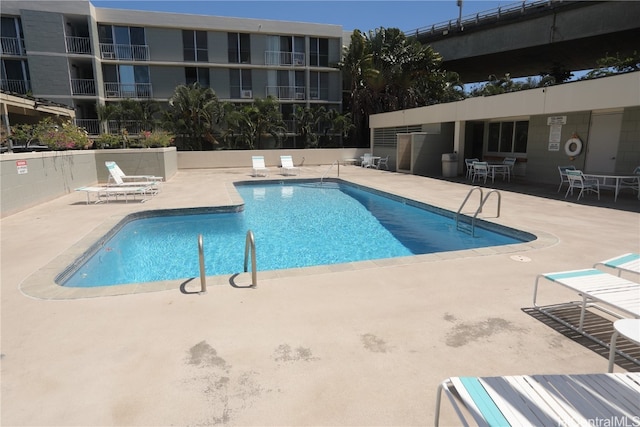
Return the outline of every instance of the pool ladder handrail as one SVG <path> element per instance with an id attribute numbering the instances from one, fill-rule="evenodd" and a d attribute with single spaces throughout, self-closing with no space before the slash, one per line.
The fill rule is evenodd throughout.
<path id="1" fill-rule="evenodd" d="M 205 270 L 204 250 L 203 245 L 203 238 L 202 234 L 198 234 L 198 239 L 199 263 L 201 287 L 199 294 L 202 295 L 207 293 L 206 277 Z"/>
<path id="2" fill-rule="evenodd" d="M 340 164 L 339 160 L 337 160 L 333 162 L 321 177 L 320 182 L 322 186 L 323 182 L 323 181 L 333 167 L 333 166 L 337 164 L 337 175 L 339 178 L 340 174 Z"/>
<path id="3" fill-rule="evenodd" d="M 256 258 L 256 250 L 254 234 L 251 230 L 248 230 L 246 236 L 245 244 L 244 267 L 244 272 L 247 272 L 248 268 L 248 259 L 249 251 L 251 251 L 252 282 L 253 283 L 249 286 L 253 288 L 257 287 L 257 281 Z"/>
<path id="4" fill-rule="evenodd" d="M 456 229 L 458 230 L 469 231 L 459 225 L 459 217 L 462 210 L 472 193 L 476 190 L 480 190 L 480 203 L 471 220 L 471 227 L 470 234 L 475 238 L 475 221 L 479 213 L 481 212 L 484 205 L 492 193 L 496 193 L 498 197 L 497 212 L 496 218 L 500 217 L 501 199 L 501 193 L 497 189 L 493 189 L 488 192 L 486 196 L 483 197 L 483 191 L 481 187 L 476 186 L 471 188 L 461 205 L 456 214 Z"/>

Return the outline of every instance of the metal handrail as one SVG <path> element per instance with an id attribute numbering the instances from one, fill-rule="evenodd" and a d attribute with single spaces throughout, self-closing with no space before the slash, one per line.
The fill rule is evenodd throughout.
<path id="1" fill-rule="evenodd" d="M 460 230 L 459 225 L 459 215 L 464 205 L 465 205 L 471 194 L 471 193 L 477 189 L 480 191 L 480 203 L 478 207 L 471 220 L 471 235 L 475 238 L 475 225 L 476 219 L 479 213 L 482 212 L 482 209 L 487 200 L 492 193 L 496 193 L 498 197 L 497 213 L 496 218 L 500 217 L 501 195 L 499 191 L 495 189 L 490 190 L 487 195 L 483 197 L 483 192 L 481 188 L 476 186 L 471 189 L 468 193 L 465 199 L 456 214 L 456 229 Z"/>
<path id="2" fill-rule="evenodd" d="M 199 234 L 198 237 L 199 262 L 200 273 L 201 289 L 199 294 L 207 294 L 206 278 L 205 269 L 204 252 L 203 243 L 203 238 L 202 234 Z"/>
<path id="3" fill-rule="evenodd" d="M 248 230 L 246 236 L 245 244 L 244 267 L 244 272 L 247 272 L 248 264 L 248 260 L 249 250 L 251 250 L 252 276 L 252 282 L 251 287 L 257 287 L 257 281 L 256 258 L 256 250 L 254 234 L 251 230 Z"/>
<path id="4" fill-rule="evenodd" d="M 322 186 L 323 182 L 323 181 L 333 167 L 333 166 L 337 164 L 337 175 L 339 178 L 340 174 L 339 167 L 340 165 L 339 160 L 335 160 L 330 166 L 321 177 L 320 182 Z"/>
<path id="5" fill-rule="evenodd" d="M 469 190 L 467 195 L 461 205 L 456 214 L 456 229 L 459 230 L 459 217 L 462 210 L 471 195 L 475 190 L 479 190 L 480 194 L 480 202 L 479 207 L 471 221 L 471 234 L 474 235 L 475 222 L 475 218 L 481 210 L 483 203 L 484 198 L 483 195 L 483 191 L 481 187 L 475 186 Z"/>

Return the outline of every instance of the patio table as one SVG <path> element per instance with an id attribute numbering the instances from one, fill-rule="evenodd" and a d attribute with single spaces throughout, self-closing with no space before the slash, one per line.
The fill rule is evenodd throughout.
<path id="1" fill-rule="evenodd" d="M 584 173 L 585 178 L 597 179 L 600 188 L 606 188 L 613 189 L 615 194 L 614 201 L 616 201 L 621 187 L 622 180 L 628 180 L 630 181 L 637 180 L 640 186 L 640 175 L 628 175 L 596 173 Z M 638 198 L 640 201 L 640 190 L 638 193 Z"/>
<path id="2" fill-rule="evenodd" d="M 496 173 L 501 173 L 503 176 L 503 181 L 504 179 L 505 174 L 508 179 L 509 183 L 510 181 L 510 166 L 506 164 L 500 163 L 488 163 L 489 173 L 493 183 L 495 178 Z"/>

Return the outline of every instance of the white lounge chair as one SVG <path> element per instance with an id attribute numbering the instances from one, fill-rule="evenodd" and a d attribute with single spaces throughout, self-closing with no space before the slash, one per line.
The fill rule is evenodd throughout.
<path id="1" fill-rule="evenodd" d="M 534 307 L 539 311 L 575 331 L 606 347 L 610 345 L 584 330 L 584 321 L 587 308 L 595 308 L 617 318 L 640 318 L 640 284 L 596 269 L 586 269 L 539 274 L 536 278 L 534 287 L 533 302 Z M 574 291 L 580 296 L 581 300 L 545 306 L 540 306 L 537 301 L 540 279 L 545 279 L 553 283 L 558 284 Z M 555 309 L 576 306 L 580 308 L 580 318 L 577 326 L 554 314 Z"/>
<path id="2" fill-rule="evenodd" d="M 110 174 L 109 179 L 109 183 L 116 182 L 115 179 L 119 176 L 122 182 L 132 182 L 145 181 L 162 182 L 164 177 L 160 177 L 151 175 L 126 175 L 114 161 L 106 161 L 105 164 Z"/>
<path id="3" fill-rule="evenodd" d="M 280 156 L 281 164 L 284 176 L 285 175 L 297 175 L 299 171 L 299 168 L 294 166 L 292 158 L 292 156 L 288 155 L 284 156 Z"/>
<path id="4" fill-rule="evenodd" d="M 126 204 L 131 196 L 134 201 L 139 195 L 141 198 L 140 202 L 145 202 L 158 193 L 156 188 L 152 185 L 141 182 L 137 185 L 115 186 L 92 186 L 76 188 L 75 191 L 81 192 L 85 192 L 87 197 L 86 203 L 91 204 L 91 194 L 95 197 L 94 203 L 106 202 L 107 203 L 113 198 L 117 201 L 122 197 L 125 201 Z"/>
<path id="5" fill-rule="evenodd" d="M 435 426 L 439 425 L 442 392 L 448 397 L 463 425 L 475 424 L 482 426 L 588 426 L 600 421 L 612 423 L 619 419 L 624 424 L 637 420 L 640 413 L 640 373 L 599 374 L 510 376 L 484 377 L 450 377 L 439 385 L 436 403 L 435 418 Z"/>
<path id="6" fill-rule="evenodd" d="M 159 182 L 145 179 L 138 181 L 134 180 L 125 182 L 121 175 L 115 171 L 113 165 L 106 165 L 110 172 L 110 178 L 106 186 L 107 188 L 122 189 L 120 193 L 126 192 L 127 191 L 132 192 L 136 189 L 143 189 L 139 191 L 146 193 L 153 192 L 154 195 L 159 192 Z M 117 190 L 112 190 L 111 193 L 118 195 Z M 126 190 L 129 188 L 133 190 Z"/>
<path id="7" fill-rule="evenodd" d="M 594 269 L 598 266 L 603 266 L 611 268 L 616 270 L 619 277 L 623 271 L 640 274 L 640 254 L 636 253 L 627 253 L 613 258 L 602 261 L 594 264 Z"/>
<path id="8" fill-rule="evenodd" d="M 255 176 L 268 176 L 269 172 L 269 170 L 265 165 L 264 157 L 262 156 L 252 156 L 252 175 Z"/>

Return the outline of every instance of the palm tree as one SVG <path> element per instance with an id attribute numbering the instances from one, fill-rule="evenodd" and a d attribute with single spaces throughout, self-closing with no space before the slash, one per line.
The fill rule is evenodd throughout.
<path id="1" fill-rule="evenodd" d="M 271 95 L 266 98 L 256 98 L 252 106 L 248 111 L 252 123 L 255 128 L 256 144 L 256 148 L 260 149 L 264 147 L 262 143 L 264 137 L 272 137 L 276 142 L 279 147 L 286 133 L 286 126 L 279 108 L 279 103 L 277 99 Z"/>
<path id="2" fill-rule="evenodd" d="M 224 117 L 224 108 L 214 91 L 210 88 L 203 88 L 197 82 L 189 86 L 183 85 L 177 86 L 169 102 L 169 109 L 164 113 L 163 122 L 164 129 L 176 135 L 180 148 L 194 150 L 202 150 L 206 142 L 211 147 L 217 143 L 214 135 Z"/>
<path id="3" fill-rule="evenodd" d="M 317 129 L 320 118 L 315 111 L 307 107 L 296 106 L 292 115 L 294 119 L 297 133 L 301 138 L 306 148 L 310 147 L 315 148 L 318 146 L 318 138 Z"/>

